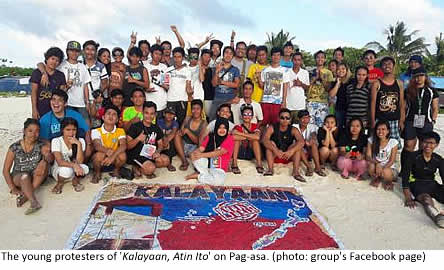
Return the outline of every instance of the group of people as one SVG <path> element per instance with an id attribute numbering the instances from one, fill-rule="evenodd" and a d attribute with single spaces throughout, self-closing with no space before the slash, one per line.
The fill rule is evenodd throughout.
<path id="1" fill-rule="evenodd" d="M 379 59 L 380 68 L 376 67 L 377 53 L 369 49 L 362 54 L 363 64 L 352 72 L 344 60 L 344 49 L 336 48 L 333 59 L 326 63 L 327 55 L 323 50 L 315 53 L 316 66 L 310 71 L 304 69 L 302 54 L 288 41 L 282 48 L 250 45 L 240 40 L 234 46 L 235 32 L 231 35 L 231 45 L 223 47 L 223 42 L 208 35 L 205 41 L 185 51 L 185 44 L 176 27 L 171 27 L 181 45 L 173 49 L 169 40 L 152 44 L 145 40 L 137 41 L 137 35 L 133 32 L 127 52 L 117 47 L 110 51 L 91 39 L 82 45 L 76 41 L 68 41 L 65 60 L 62 49 L 53 46 L 46 52 L 44 62 L 38 64 L 31 77 L 32 118 L 25 121 L 23 139 L 11 145 L 5 160 L 3 173 L 12 193 L 17 195 L 17 207 L 30 199 L 31 205 L 26 213 L 35 212 L 41 207 L 33 193 L 49 173 L 58 181 L 52 191 L 60 194 L 66 181 L 70 179 L 74 189 L 79 192 L 84 188 L 80 179 L 93 170 L 92 182 L 97 184 L 103 171 L 110 171 L 112 175 L 129 179 L 141 176 L 153 178 L 158 167 L 176 171 L 171 161 L 177 156 L 181 163 L 179 170 L 186 171 L 192 162 L 194 171 L 185 178 L 212 185 L 223 185 L 227 172 L 241 174 L 238 159 L 253 160 L 258 174 L 271 177 L 275 163 L 293 164 L 292 176 L 295 180 L 304 182 L 315 173 L 325 178 L 327 165 L 346 179 L 352 175 L 359 180 L 368 174 L 372 186 L 390 190 L 400 174 L 406 207 L 414 207 L 416 201 L 424 205 L 427 213 L 440 227 L 444 227 L 444 216 L 434 204 L 432 198 L 444 204 L 444 187 L 433 179 L 437 170 L 444 177 L 444 161 L 434 150 L 441 140 L 433 128 L 438 116 L 438 95 L 424 69 L 421 56 L 415 55 L 410 58 L 408 71 L 397 80 L 394 73 L 396 62 L 390 55 Z M 398 152 L 401 152 L 401 172 L 395 165 Z M 301 173 L 301 162 L 305 168 L 305 178 Z M 209 41 L 211 49 L 201 49 Z"/>

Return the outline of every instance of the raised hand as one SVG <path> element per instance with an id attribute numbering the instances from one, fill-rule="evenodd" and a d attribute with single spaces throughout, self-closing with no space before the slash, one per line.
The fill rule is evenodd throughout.
<path id="1" fill-rule="evenodd" d="M 137 32 L 132 31 L 132 33 L 130 37 L 131 43 L 134 44 L 136 43 L 137 39 Z"/>
<path id="2" fill-rule="evenodd" d="M 175 25 L 171 25 L 170 27 L 173 32 L 176 33 L 178 31 L 176 26 Z"/>

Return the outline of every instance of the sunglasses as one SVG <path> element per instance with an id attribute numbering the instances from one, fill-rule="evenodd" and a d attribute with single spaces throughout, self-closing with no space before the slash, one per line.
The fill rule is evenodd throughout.
<path id="1" fill-rule="evenodd" d="M 190 55 L 189 58 L 191 60 L 198 60 L 198 56 L 196 55 Z"/>
<path id="2" fill-rule="evenodd" d="M 290 120 L 291 118 L 290 117 L 282 116 L 279 118 L 282 120 Z"/>
<path id="3" fill-rule="evenodd" d="M 246 112 L 241 115 L 245 116 L 253 116 L 253 113 L 249 112 Z"/>

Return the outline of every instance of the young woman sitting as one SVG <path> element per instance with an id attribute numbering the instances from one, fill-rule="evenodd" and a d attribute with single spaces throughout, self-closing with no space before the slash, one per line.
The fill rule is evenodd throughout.
<path id="1" fill-rule="evenodd" d="M 325 168 L 326 161 L 329 161 L 333 170 L 337 170 L 336 162 L 338 157 L 339 152 L 338 148 L 339 136 L 339 131 L 336 124 L 336 117 L 333 115 L 328 115 L 324 120 L 323 127 L 318 130 L 317 138 L 318 140 L 321 168 Z"/>
<path id="2" fill-rule="evenodd" d="M 398 146 L 397 140 L 390 138 L 390 127 L 388 121 L 380 121 L 375 126 L 375 131 L 373 137 L 368 138 L 367 155 L 367 160 L 369 164 L 369 174 L 372 180 L 369 184 L 377 188 L 382 180 L 383 186 L 385 190 L 393 190 L 393 181 L 397 178 L 397 173 L 395 167 L 395 163 Z"/>
<path id="3" fill-rule="evenodd" d="M 52 190 L 53 193 L 58 194 L 62 193 L 62 191 L 65 181 L 71 180 L 75 191 L 79 192 L 83 190 L 84 186 L 80 182 L 79 178 L 88 174 L 89 170 L 88 166 L 84 164 L 84 152 L 86 148 L 85 140 L 82 138 L 77 138 L 78 123 L 75 119 L 67 117 L 62 120 L 61 124 L 62 136 L 55 138 L 51 141 L 51 150 L 54 155 L 55 159 L 54 165 L 52 166 L 51 171 L 52 175 L 57 182 L 56 186 Z"/>

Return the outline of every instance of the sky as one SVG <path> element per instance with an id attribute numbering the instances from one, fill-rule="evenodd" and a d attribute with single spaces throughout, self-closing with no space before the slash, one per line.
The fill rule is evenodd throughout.
<path id="1" fill-rule="evenodd" d="M 111 48 L 119 46 L 125 49 L 129 46 L 131 31 L 137 32 L 138 39 L 146 39 L 153 44 L 158 36 L 163 40 L 170 40 L 174 46 L 179 45 L 169 26 L 175 24 L 187 44 L 194 45 L 204 40 L 210 33 L 228 45 L 232 29 L 236 32 L 235 40 L 258 45 L 264 44 L 267 39 L 267 33 L 276 33 L 283 29 L 296 39 L 292 41 L 305 51 L 315 52 L 320 49 L 334 48 L 340 46 L 350 46 L 361 48 L 371 41 L 377 41 L 386 44 L 384 29 L 398 21 L 404 21 L 409 31 L 420 30 L 419 35 L 425 37 L 427 43 L 434 44 L 434 40 L 444 28 L 444 1 L 440 0 L 297 0 L 272 1 L 266 0 L 249 1 L 229 0 L 168 0 L 133 0 L 129 1 L 113 0 L 78 0 L 74 1 L 56 0 L 0 0 L 0 31 L 2 38 L 0 45 L 0 58 L 6 58 L 13 61 L 12 66 L 34 67 L 36 63 L 42 61 L 44 52 L 51 46 L 58 46 L 65 52 L 67 41 L 76 40 L 83 44 L 85 40 L 94 39 L 103 47 Z M 433 52 L 436 48 L 432 45 L 429 49 Z"/>

